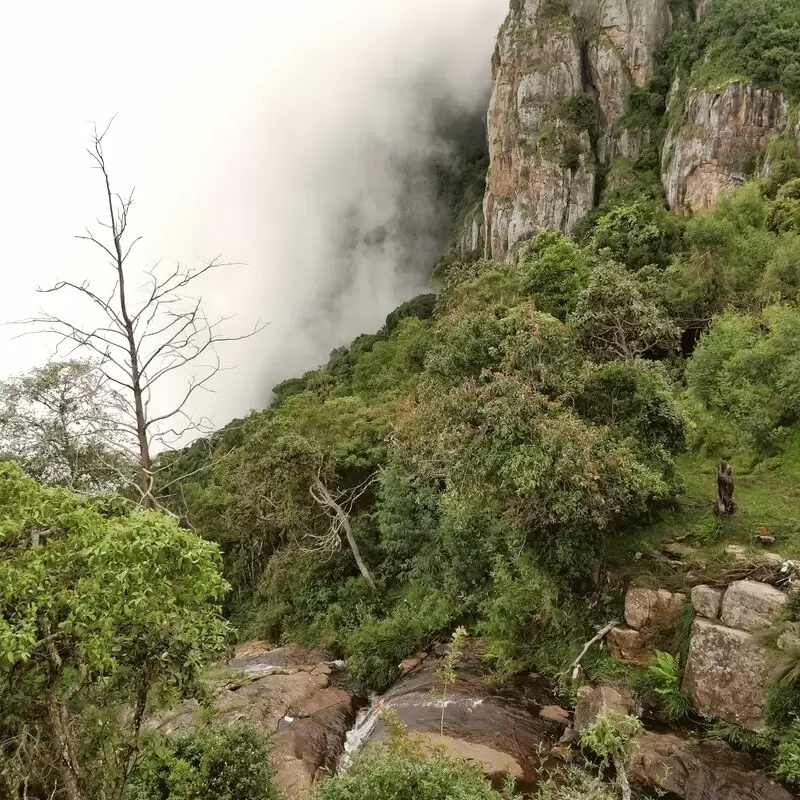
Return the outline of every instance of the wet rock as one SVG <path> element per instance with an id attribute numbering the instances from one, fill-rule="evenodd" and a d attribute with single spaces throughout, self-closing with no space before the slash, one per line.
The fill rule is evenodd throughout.
<path id="1" fill-rule="evenodd" d="M 676 83 L 670 95 L 670 104 L 673 115 L 675 103 L 682 103 L 682 121 L 671 128 L 667 135 L 662 156 L 662 178 L 671 210 L 694 213 L 712 208 L 724 191 L 743 184 L 747 176 L 748 163 L 761 152 L 768 142 L 786 130 L 789 123 L 789 103 L 782 94 L 739 82 L 732 82 L 719 89 L 689 89 L 685 94 Z"/>
<path id="2" fill-rule="evenodd" d="M 713 620 L 719 616 L 722 598 L 722 591 L 711 587 L 707 585 L 700 585 L 692 588 L 691 593 L 691 599 L 694 610 L 700 615 L 708 619 Z"/>
<path id="3" fill-rule="evenodd" d="M 635 701 L 630 693 L 620 691 L 610 686 L 598 686 L 584 685 L 578 689 L 578 699 L 574 714 L 574 729 L 577 734 L 593 723 L 601 713 L 609 712 L 625 716 L 632 713 L 635 708 Z"/>
<path id="4" fill-rule="evenodd" d="M 629 769 L 629 776 L 634 783 L 661 792 L 668 792 L 686 800 L 791 800 L 792 795 L 758 770 L 758 764 L 748 755 L 734 751 L 722 742 L 696 740 L 675 735 L 647 732 L 642 737 Z"/>
<path id="5" fill-rule="evenodd" d="M 770 585 L 748 580 L 733 582 L 726 591 L 722 599 L 721 620 L 727 626 L 747 631 L 752 631 L 767 627 L 777 618 L 788 600 L 786 594 Z"/>
<path id="6" fill-rule="evenodd" d="M 265 643 L 252 643 L 237 649 L 227 668 L 247 678 L 237 682 L 229 679 L 214 689 L 212 726 L 227 727 L 246 721 L 273 737 L 272 764 L 276 771 L 275 785 L 292 798 L 308 798 L 317 776 L 334 767 L 348 731 L 355 719 L 358 702 L 348 691 L 330 685 L 336 666 L 324 660 L 323 654 L 295 646 L 270 650 Z M 198 725 L 200 708 L 197 701 L 191 700 L 172 711 L 157 715 L 147 721 L 145 728 L 170 735 L 188 732 Z"/>
<path id="7" fill-rule="evenodd" d="M 486 679 L 486 665 L 479 650 L 470 648 L 458 664 L 456 682 L 448 687 L 444 710 L 444 737 L 439 736 L 442 723 L 442 686 L 435 674 L 437 662 L 431 657 L 395 685 L 369 709 L 362 711 L 357 728 L 348 738 L 347 750 L 351 755 L 361 742 L 380 741 L 387 735 L 378 717 L 381 709 L 392 709 L 411 732 L 422 735 L 430 745 L 442 744 L 450 754 L 464 756 L 479 764 L 488 776 L 498 778 L 509 772 L 519 778 L 520 792 L 534 789 L 542 765 L 539 753 L 548 751 L 564 730 L 564 720 L 539 713 L 545 706 L 554 706 L 554 699 L 545 682 L 540 680 L 520 679 L 502 687 L 493 687 Z"/>
<path id="8" fill-rule="evenodd" d="M 707 716 L 715 717 L 757 731 L 764 725 L 763 711 L 770 675 L 767 650 L 755 641 L 751 633 L 717 624 L 698 617 L 693 623 L 688 658 L 682 686 L 699 712 Z"/>

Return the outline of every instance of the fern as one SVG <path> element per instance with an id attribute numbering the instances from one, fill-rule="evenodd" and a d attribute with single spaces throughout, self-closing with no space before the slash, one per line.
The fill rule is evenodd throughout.
<path id="1" fill-rule="evenodd" d="M 678 659 L 669 653 L 656 650 L 656 662 L 648 667 L 649 674 L 652 691 L 659 697 L 661 710 L 665 717 L 670 721 L 675 721 L 684 717 L 691 711 L 692 706 L 690 700 L 680 687 L 680 664 Z"/>

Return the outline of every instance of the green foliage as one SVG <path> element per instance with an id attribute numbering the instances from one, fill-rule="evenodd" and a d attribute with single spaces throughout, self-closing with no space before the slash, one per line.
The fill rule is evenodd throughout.
<path id="1" fill-rule="evenodd" d="M 796 719 L 786 738 L 778 745 L 776 775 L 791 785 L 800 787 L 800 719 Z"/>
<path id="2" fill-rule="evenodd" d="M 388 617 L 382 618 L 369 617 L 345 637 L 344 650 L 350 674 L 369 690 L 381 691 L 388 687 L 398 676 L 397 665 L 405 658 L 429 643 L 450 626 L 454 616 L 454 607 L 447 599 L 438 594 L 425 591 L 414 591 L 412 586 L 411 592 L 398 603 Z"/>
<path id="3" fill-rule="evenodd" d="M 534 297 L 537 308 L 541 311 L 552 315 L 563 321 L 568 313 L 574 309 L 580 291 L 585 282 L 588 272 L 588 263 L 585 253 L 571 240 L 559 233 L 547 232 L 538 235 L 523 247 L 519 255 L 518 264 L 524 275 L 521 286 L 523 292 Z"/>
<path id="4" fill-rule="evenodd" d="M 493 789 L 477 768 L 461 760 L 449 758 L 438 751 L 426 752 L 420 741 L 407 737 L 401 727 L 397 724 L 390 726 L 391 734 L 388 744 L 367 746 L 357 757 L 347 773 L 324 780 L 314 794 L 314 800 L 502 800 L 502 796 Z"/>
<path id="5" fill-rule="evenodd" d="M 611 762 L 618 760 L 625 762 L 631 754 L 639 736 L 643 731 L 643 726 L 638 718 L 631 716 L 624 716 L 610 712 L 599 714 L 595 722 L 585 728 L 581 733 L 581 744 L 603 759 Z"/>
<path id="6" fill-rule="evenodd" d="M 713 3 L 703 21 L 698 25 L 694 45 L 696 54 L 705 54 L 696 70 L 695 81 L 702 83 L 715 83 L 734 78 L 743 78 L 763 87 L 783 92 L 794 98 L 800 98 L 800 6 L 796 0 L 722 0 Z"/>
<path id="7" fill-rule="evenodd" d="M 569 643 L 571 631 L 575 618 L 569 602 L 554 580 L 530 557 L 523 556 L 516 559 L 512 557 L 509 562 L 498 557 L 492 575 L 493 581 L 491 593 L 484 607 L 484 620 L 478 628 L 486 643 L 486 658 L 498 675 L 507 676 L 532 668 L 546 673 L 553 665 L 548 655 L 554 648 L 561 650 L 556 660 L 566 663 L 564 649 L 559 647 L 563 643 Z"/>
<path id="8" fill-rule="evenodd" d="M 692 707 L 691 702 L 687 695 L 682 691 L 680 683 L 680 666 L 678 661 L 675 657 L 668 653 L 656 651 L 656 662 L 648 666 L 648 670 L 650 678 L 649 687 L 659 698 L 660 708 L 667 720 L 676 721 L 684 717 L 690 712 Z"/>
<path id="9" fill-rule="evenodd" d="M 220 617 L 219 602 L 227 587 L 221 576 L 218 549 L 154 511 L 104 516 L 95 504 L 78 498 L 66 491 L 40 487 L 10 464 L 0 462 L 0 677 L 5 687 L 0 704 L 4 743 L 39 735 L 52 751 L 52 763 L 98 798 L 110 797 L 124 782 L 135 756 L 135 742 L 145 709 L 160 698 L 184 694 L 194 689 L 201 668 L 224 649 L 227 627 Z M 53 720 L 74 715 L 82 723 L 73 729 L 54 724 Z"/>
<path id="10" fill-rule="evenodd" d="M 772 733 L 767 727 L 759 731 L 754 731 L 720 720 L 715 720 L 706 732 L 706 738 L 723 741 L 737 749 L 755 753 L 770 753 L 774 747 L 774 738 Z"/>
<path id="11" fill-rule="evenodd" d="M 790 306 L 772 306 L 765 309 L 760 319 L 732 312 L 718 316 L 701 340 L 686 370 L 687 384 L 697 397 L 707 407 L 724 414 L 738 425 L 746 442 L 760 452 L 768 452 L 778 447 L 788 427 L 798 419 L 800 390 L 800 312 Z"/>
<path id="12" fill-rule="evenodd" d="M 126 791 L 125 800 L 270 800 L 279 797 L 272 785 L 272 769 L 269 762 L 269 744 L 262 733 L 255 728 L 240 725 L 226 729 L 203 729 L 174 740 L 153 741 L 147 756 L 134 775 Z"/>
<path id="13" fill-rule="evenodd" d="M 668 266 L 672 257 L 681 247 L 682 221 L 667 211 L 662 204 L 651 201 L 641 201 L 625 205 L 618 205 L 597 220 L 591 240 L 598 252 L 634 271 L 653 264 L 662 269 Z"/>
<path id="14" fill-rule="evenodd" d="M 0 382 L 0 458 L 15 461 L 30 475 L 41 482 L 93 494 L 113 491 L 124 486 L 126 476 L 134 475 L 130 460 L 125 454 L 125 448 L 133 444 L 121 425 L 125 400 L 110 385 L 99 366 L 91 361 L 73 361 L 53 362 L 22 375 Z"/>
<path id="15" fill-rule="evenodd" d="M 595 269 L 589 279 L 587 287 L 581 294 L 571 320 L 585 348 L 595 359 L 602 360 L 635 358 L 651 351 L 672 352 L 676 346 L 679 330 L 658 303 L 648 297 L 647 289 L 615 262 L 609 262 Z"/>

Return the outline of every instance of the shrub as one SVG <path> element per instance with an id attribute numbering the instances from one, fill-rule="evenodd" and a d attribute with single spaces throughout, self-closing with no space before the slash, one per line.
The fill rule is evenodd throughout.
<path id="1" fill-rule="evenodd" d="M 150 751 L 133 777 L 125 795 L 126 800 L 273 800 L 279 796 L 272 785 L 272 769 L 269 763 L 269 743 L 263 734 L 255 728 L 242 725 L 226 729 L 204 729 L 175 740 L 150 741 Z"/>
<path id="2" fill-rule="evenodd" d="M 690 712 L 692 705 L 690 700 L 680 687 L 680 667 L 678 659 L 668 653 L 656 651 L 656 662 L 648 666 L 649 680 L 649 688 L 658 696 L 660 708 L 666 718 L 670 721 L 676 721 L 684 717 Z"/>
<path id="3" fill-rule="evenodd" d="M 776 774 L 788 783 L 800 787 L 800 719 L 796 719 L 791 728 L 788 736 L 779 744 L 778 749 Z"/>
<path id="4" fill-rule="evenodd" d="M 408 737 L 397 720 L 384 715 L 383 722 L 391 730 L 388 744 L 368 745 L 356 758 L 352 766 L 345 774 L 331 777 L 322 782 L 314 795 L 314 800 L 503 800 L 477 768 L 460 759 L 449 758 L 437 751 L 425 752 L 420 741 Z"/>

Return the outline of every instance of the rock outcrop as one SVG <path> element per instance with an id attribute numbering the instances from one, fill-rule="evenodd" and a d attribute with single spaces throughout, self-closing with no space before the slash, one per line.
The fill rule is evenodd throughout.
<path id="1" fill-rule="evenodd" d="M 697 740 L 676 735 L 647 732 L 641 739 L 629 770 L 631 780 L 637 784 L 687 800 L 791 800 L 792 795 L 758 770 L 759 766 L 750 756 L 733 750 L 721 742 Z"/>
<path id="2" fill-rule="evenodd" d="M 670 94 L 670 113 L 680 120 L 669 129 L 662 153 L 662 178 L 670 209 L 683 212 L 697 212 L 710 209 L 724 192 L 745 182 L 749 169 L 771 139 L 785 132 L 789 124 L 789 103 L 782 94 L 738 82 L 731 82 L 719 89 L 690 89 L 684 93 L 677 81 Z"/>
<path id="3" fill-rule="evenodd" d="M 488 114 L 488 131 L 490 162 L 484 206 L 487 255 L 496 260 L 507 259 L 517 243 L 542 230 L 558 230 L 570 234 L 595 202 L 595 172 L 598 163 L 608 163 L 617 152 L 634 157 L 646 136 L 616 133 L 615 125 L 625 112 L 632 86 L 645 84 L 653 74 L 655 52 L 672 27 L 668 0 L 611 0 L 600 5 L 592 0 L 516 0 L 499 36 L 493 63 L 493 91 Z"/>
<path id="4" fill-rule="evenodd" d="M 646 665 L 654 661 L 656 650 L 673 650 L 676 634 L 684 610 L 686 598 L 684 594 L 640 587 L 631 587 L 626 594 L 625 603 L 625 620 L 628 628 L 615 628 L 608 634 L 608 642 L 612 655 L 618 660 L 631 665 Z"/>
<path id="5" fill-rule="evenodd" d="M 308 797 L 318 776 L 334 768 L 347 734 L 355 719 L 358 703 L 349 692 L 331 684 L 338 665 L 325 661 L 321 654 L 294 647 L 271 650 L 263 643 L 253 643 L 240 649 L 228 666 L 230 675 L 215 688 L 211 724 L 218 726 L 230 726 L 242 722 L 249 722 L 273 737 L 272 761 L 275 772 L 274 784 L 289 797 L 302 799 Z M 176 710 L 150 719 L 146 727 L 171 735 L 189 731 L 198 725 L 200 707 L 196 701 L 188 701 Z"/>
<path id="6" fill-rule="evenodd" d="M 625 716 L 634 712 L 635 704 L 633 697 L 627 692 L 623 692 L 610 686 L 592 686 L 587 684 L 580 687 L 578 691 L 578 698 L 574 714 L 573 730 L 579 733 L 594 722 L 601 713 L 610 713 Z"/>
<path id="7" fill-rule="evenodd" d="M 746 631 L 752 631 L 768 627 L 772 624 L 787 602 L 788 598 L 782 591 L 768 584 L 747 580 L 733 582 L 723 596 L 721 608 L 721 620 L 724 625 Z"/>
<path id="8" fill-rule="evenodd" d="M 682 686 L 697 709 L 702 713 L 753 730 L 758 730 L 764 726 L 763 712 L 770 672 L 766 650 L 755 641 L 751 633 L 731 628 L 698 617 L 693 624 L 688 658 Z"/>

